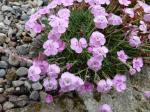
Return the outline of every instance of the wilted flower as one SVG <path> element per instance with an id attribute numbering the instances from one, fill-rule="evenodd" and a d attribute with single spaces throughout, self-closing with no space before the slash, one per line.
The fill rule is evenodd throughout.
<path id="1" fill-rule="evenodd" d="M 129 72 L 131 75 L 135 75 L 136 74 L 136 70 L 134 68 L 130 67 Z"/>
<path id="2" fill-rule="evenodd" d="M 143 33 L 147 33 L 147 26 L 144 21 L 140 21 L 140 25 L 139 28 L 142 32 L 143 30 Z"/>

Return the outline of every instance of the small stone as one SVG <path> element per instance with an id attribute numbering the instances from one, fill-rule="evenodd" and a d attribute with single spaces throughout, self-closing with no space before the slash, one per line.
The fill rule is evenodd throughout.
<path id="1" fill-rule="evenodd" d="M 4 5 L 4 7 L 3 5 L 1 9 L 4 13 L 4 11 L 11 11 L 12 13 L 13 10 L 14 9 L 8 6 Z"/>
<path id="2" fill-rule="evenodd" d="M 16 88 L 12 87 L 10 88 L 6 88 L 4 93 L 9 94 L 13 93 L 15 89 Z"/>
<path id="3" fill-rule="evenodd" d="M 6 73 L 5 69 L 0 69 L 0 78 L 4 77 L 6 74 Z"/>
<path id="4" fill-rule="evenodd" d="M 23 37 L 23 42 L 30 43 L 28 42 L 32 42 L 32 38 L 27 36 Z"/>
<path id="5" fill-rule="evenodd" d="M 27 75 L 28 73 L 28 68 L 22 67 L 21 66 L 18 70 L 17 68 L 16 75 L 21 77 Z"/>
<path id="6" fill-rule="evenodd" d="M 1 33 L 0 34 L 0 45 L 4 43 L 5 43 L 7 36 L 5 34 Z"/>
<path id="7" fill-rule="evenodd" d="M 0 104 L 4 103 L 7 99 L 4 95 L 0 94 Z"/>
<path id="8" fill-rule="evenodd" d="M 38 82 L 34 83 L 32 85 L 33 90 L 37 91 L 35 90 L 41 90 L 43 88 L 41 84 Z"/>
<path id="9" fill-rule="evenodd" d="M 13 81 L 12 83 L 14 87 L 18 87 L 24 84 L 24 81 L 23 81 L 17 80 L 19 81 Z"/>
<path id="10" fill-rule="evenodd" d="M 7 69 L 8 67 L 8 66 L 7 62 L 3 61 L 0 61 L 0 68 L 2 68 Z"/>
<path id="11" fill-rule="evenodd" d="M 27 81 L 25 81 L 24 84 L 25 88 L 26 86 L 29 91 L 31 88 L 31 84 Z"/>
<path id="12" fill-rule="evenodd" d="M 4 88 L 0 88 L 0 94 L 4 92 Z"/>
<path id="13" fill-rule="evenodd" d="M 24 45 L 18 46 L 16 48 L 18 54 L 21 55 L 27 55 L 29 52 L 29 45 L 25 44 Z"/>
<path id="14" fill-rule="evenodd" d="M 8 61 L 10 65 L 17 66 L 19 65 L 19 60 L 15 57 L 11 55 L 10 54 Z"/>
<path id="15" fill-rule="evenodd" d="M 0 106 L 0 112 L 2 112 L 3 109 L 1 103 Z"/>
<path id="16" fill-rule="evenodd" d="M 39 95 L 38 91 L 32 91 L 31 96 L 30 94 L 30 99 L 36 101 L 39 99 Z"/>
<path id="17" fill-rule="evenodd" d="M 0 21 L 1 23 L 4 19 L 4 17 L 1 13 L 0 15 Z"/>
<path id="18" fill-rule="evenodd" d="M 14 104 L 10 102 L 5 102 L 3 105 L 3 110 L 5 110 L 5 111 L 13 108 L 14 106 Z"/>
<path id="19" fill-rule="evenodd" d="M 6 76 L 5 76 L 7 80 L 11 81 L 16 79 L 17 78 L 16 74 L 16 70 L 12 68 L 13 69 L 8 69 Z"/>

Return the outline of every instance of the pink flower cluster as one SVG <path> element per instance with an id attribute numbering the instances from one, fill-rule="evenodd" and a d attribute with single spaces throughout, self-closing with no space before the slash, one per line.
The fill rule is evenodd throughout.
<path id="1" fill-rule="evenodd" d="M 117 92 L 123 92 L 126 88 L 126 76 L 118 74 L 114 77 L 114 79 L 113 80 L 109 79 L 109 78 L 105 80 L 100 80 L 97 84 L 97 91 L 103 93 L 108 93 L 112 88 L 113 86 L 115 88 Z"/>
<path id="2" fill-rule="evenodd" d="M 33 30 L 36 33 L 41 33 L 45 27 L 39 20 L 43 15 L 47 15 L 49 23 L 51 30 L 48 35 L 47 40 L 43 43 L 44 54 L 49 57 L 50 56 L 54 56 L 61 52 L 63 52 L 66 47 L 66 43 L 60 37 L 66 32 L 69 25 L 69 18 L 71 13 L 68 7 L 69 6 L 73 5 L 74 1 L 79 2 L 84 1 L 90 5 L 90 10 L 93 15 L 94 19 L 93 20 L 97 29 L 96 31 L 92 32 L 89 38 L 89 42 L 87 42 L 86 38 L 82 37 L 78 39 L 74 37 L 70 39 L 70 48 L 74 51 L 79 55 L 83 52 L 84 49 L 88 51 L 88 55 L 92 54 L 91 55 L 90 59 L 87 60 L 87 67 L 95 72 L 97 72 L 102 69 L 104 60 L 108 54 L 109 50 L 106 46 L 106 38 L 104 34 L 99 31 L 106 29 L 110 25 L 116 26 L 123 25 L 123 20 L 120 16 L 113 13 L 107 13 L 104 6 L 109 5 L 112 0 L 53 0 L 49 5 L 40 9 L 30 17 L 25 26 L 26 30 L 29 31 Z M 73 91 L 75 90 L 81 93 L 93 92 L 94 85 L 88 82 L 84 82 L 80 77 L 68 72 L 73 66 L 73 63 L 67 63 L 64 67 L 68 70 L 62 73 L 62 69 L 56 64 L 50 64 L 46 61 L 42 60 L 34 60 L 32 65 L 29 69 L 28 73 L 28 77 L 32 82 L 40 81 L 44 75 L 43 85 L 47 93 L 51 91 L 56 90 L 63 93 Z M 139 7 L 143 8 L 144 12 L 144 17 L 140 22 L 139 26 L 130 24 L 126 26 L 129 30 L 127 31 L 127 35 L 125 35 L 125 39 L 128 39 L 129 44 L 136 49 L 142 44 L 141 36 L 139 36 L 139 33 L 146 35 L 148 34 L 150 40 L 150 34 L 147 26 L 147 22 L 150 22 L 150 6 L 138 0 Z M 103 93 L 107 93 L 113 88 L 118 92 L 122 92 L 126 90 L 127 85 L 126 84 L 127 79 L 125 75 L 118 74 L 112 79 L 108 78 L 105 80 L 103 79 L 97 82 L 97 91 Z M 118 60 L 129 67 L 129 71 L 132 76 L 137 72 L 140 72 L 143 65 L 143 61 L 142 57 L 133 58 L 132 65 L 128 62 L 131 57 L 126 54 L 124 50 L 121 50 L 116 52 Z M 118 0 L 118 3 L 124 7 L 123 12 L 131 18 L 135 17 L 135 8 L 128 8 L 132 1 L 130 0 Z M 112 112 L 111 107 L 107 104 L 105 104 L 100 107 L 99 112 Z M 58 5 L 62 5 L 68 8 L 62 8 L 55 14 L 50 14 L 50 9 L 55 9 Z M 51 103 L 53 101 L 53 97 L 49 94 L 48 94 L 45 99 L 47 103 Z M 149 92 L 146 93 L 148 97 Z"/>

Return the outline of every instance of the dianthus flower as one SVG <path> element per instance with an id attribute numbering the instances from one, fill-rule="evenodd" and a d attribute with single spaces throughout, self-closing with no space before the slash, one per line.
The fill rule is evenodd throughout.
<path id="1" fill-rule="evenodd" d="M 89 68 L 90 69 L 96 72 L 100 70 L 102 66 L 103 57 L 99 57 L 95 56 L 93 57 L 91 57 L 87 62 L 87 64 Z"/>
<path id="2" fill-rule="evenodd" d="M 59 43 L 56 41 L 51 40 L 47 40 L 43 45 L 43 47 L 45 50 L 44 49 L 44 54 L 47 56 L 56 55 L 59 51 L 58 52 L 59 47 Z"/>
<path id="3" fill-rule="evenodd" d="M 114 77 L 113 82 L 113 84 L 114 88 L 118 91 L 116 92 L 123 92 L 126 88 L 126 76 L 118 74 Z"/>
<path id="4" fill-rule="evenodd" d="M 124 11 L 128 16 L 129 14 L 129 17 L 134 18 L 134 9 L 132 8 L 125 8 Z"/>
<path id="5" fill-rule="evenodd" d="M 71 41 L 71 46 L 70 44 L 71 49 L 75 51 L 76 53 L 80 53 L 84 50 L 82 49 L 87 47 L 87 42 L 85 38 L 80 38 L 79 42 L 77 39 L 78 38 L 72 38 Z"/>
<path id="6" fill-rule="evenodd" d="M 52 79 L 46 78 L 43 83 L 43 85 L 46 91 L 56 90 L 57 88 L 57 83 L 56 79 Z"/>
<path id="7" fill-rule="evenodd" d="M 139 58 L 134 58 L 132 64 L 133 62 L 133 68 L 139 72 L 140 72 L 142 67 L 143 67 L 143 60 L 140 56 Z"/>
<path id="8" fill-rule="evenodd" d="M 100 106 L 98 112 L 113 112 L 111 108 L 108 104 L 104 104 Z"/>
<path id="9" fill-rule="evenodd" d="M 47 94 L 45 98 L 45 102 L 48 104 L 51 104 L 53 101 L 53 96 L 49 94 Z"/>
<path id="10" fill-rule="evenodd" d="M 141 41 L 139 37 L 135 35 L 136 36 L 130 36 L 129 40 L 129 44 L 133 47 L 139 47 L 141 43 Z"/>
<path id="11" fill-rule="evenodd" d="M 77 90 L 81 93 L 89 93 L 93 91 L 94 87 L 94 85 L 92 83 L 86 82 L 85 81 L 84 85 L 83 85 Z"/>
<path id="12" fill-rule="evenodd" d="M 59 73 L 60 73 L 60 67 L 58 65 L 54 64 L 50 64 L 47 70 L 47 74 L 51 79 L 56 78 L 57 78 Z"/>
<path id="13" fill-rule="evenodd" d="M 147 26 L 145 22 L 144 21 L 140 21 L 140 25 L 139 28 L 143 33 L 147 33 Z"/>
<path id="14" fill-rule="evenodd" d="M 126 63 L 126 62 L 128 58 L 129 57 L 125 54 L 124 50 L 121 50 L 117 52 L 117 54 L 118 58 L 121 62 Z"/>
<path id="15" fill-rule="evenodd" d="M 105 16 L 101 15 L 100 15 L 98 16 L 97 16 L 94 18 L 95 26 L 100 29 L 105 29 L 107 27 L 108 23 L 107 18 Z"/>
<path id="16" fill-rule="evenodd" d="M 136 74 L 136 70 L 134 68 L 130 67 L 129 72 L 131 75 L 135 75 Z"/>
<path id="17" fill-rule="evenodd" d="M 110 91 L 112 89 L 113 83 L 111 80 L 112 79 L 107 79 L 105 80 L 100 80 L 97 84 L 97 91 L 99 92 L 106 93 Z"/>
<path id="18" fill-rule="evenodd" d="M 62 93 L 63 92 L 67 92 L 72 91 L 77 89 L 85 83 L 82 81 L 83 80 L 73 74 L 68 72 L 66 72 L 62 74 L 60 79 L 59 80 L 59 84 L 61 88 Z"/>
<path id="19" fill-rule="evenodd" d="M 40 67 L 36 66 L 31 66 L 28 71 L 28 76 L 29 80 L 36 82 L 37 81 L 40 79 L 40 75 L 41 71 Z"/>
<path id="20" fill-rule="evenodd" d="M 109 14 L 108 19 L 108 23 L 111 25 L 121 25 L 122 23 L 122 18 L 120 16 L 113 14 Z"/>
<path id="21" fill-rule="evenodd" d="M 90 37 L 90 40 L 89 45 L 92 47 L 99 47 L 105 44 L 106 42 L 105 36 L 101 33 L 97 31 L 95 31 L 95 33 L 94 31 Z"/>
<path id="22" fill-rule="evenodd" d="M 93 55 L 94 56 L 99 56 L 106 57 L 106 55 L 108 52 L 108 48 L 104 46 L 100 47 L 94 47 L 93 49 L 93 53 L 92 51 Z"/>
<path id="23" fill-rule="evenodd" d="M 118 0 L 121 5 L 127 6 L 131 4 L 131 0 Z"/>

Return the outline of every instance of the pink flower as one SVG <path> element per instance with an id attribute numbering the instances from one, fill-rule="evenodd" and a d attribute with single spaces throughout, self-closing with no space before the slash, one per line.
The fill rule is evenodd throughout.
<path id="1" fill-rule="evenodd" d="M 65 42 L 60 39 L 57 41 L 59 45 L 58 52 L 63 52 L 66 47 Z"/>
<path id="2" fill-rule="evenodd" d="M 110 79 L 106 79 L 108 80 L 100 80 L 97 85 L 97 91 L 99 92 L 106 93 L 110 91 L 112 87 L 113 83 Z"/>
<path id="3" fill-rule="evenodd" d="M 43 29 L 41 25 L 37 23 L 36 23 L 33 28 L 33 31 L 36 33 L 41 33 L 42 29 Z"/>
<path id="4" fill-rule="evenodd" d="M 92 83 L 86 82 L 85 81 L 84 85 L 81 86 L 78 91 L 81 93 L 89 93 L 93 91 L 94 87 L 94 85 Z"/>
<path id="5" fill-rule="evenodd" d="M 133 68 L 139 72 L 140 72 L 142 67 L 143 67 L 143 59 L 140 57 L 136 58 L 134 58 L 132 64 L 133 62 Z"/>
<path id="6" fill-rule="evenodd" d="M 145 91 L 144 94 L 145 98 L 150 99 L 150 91 Z"/>
<path id="7" fill-rule="evenodd" d="M 40 9 L 36 12 L 39 13 L 41 15 L 48 14 L 50 12 L 48 7 L 44 7 Z"/>
<path id="8" fill-rule="evenodd" d="M 129 72 L 131 75 L 135 75 L 136 74 L 136 70 L 134 68 L 130 67 Z"/>
<path id="9" fill-rule="evenodd" d="M 133 47 L 139 47 L 141 43 L 141 41 L 139 37 L 135 35 L 136 36 L 130 36 L 129 40 L 129 44 Z"/>
<path id="10" fill-rule="evenodd" d="M 53 96 L 49 94 L 47 94 L 45 98 L 45 102 L 48 104 L 51 104 L 53 101 Z"/>
<path id="11" fill-rule="evenodd" d="M 61 34 L 54 30 L 51 30 L 51 32 L 49 32 L 48 37 L 49 41 L 50 40 L 56 41 L 60 39 L 61 35 Z"/>
<path id="12" fill-rule="evenodd" d="M 61 9 L 58 11 L 58 15 L 60 18 L 68 20 L 70 16 L 70 10 L 66 8 L 62 9 Z"/>
<path id="13" fill-rule="evenodd" d="M 150 35 L 149 33 L 148 38 L 150 41 Z"/>
<path id="14" fill-rule="evenodd" d="M 71 49 L 75 51 L 76 53 L 80 53 L 84 50 L 82 49 L 87 47 L 87 42 L 85 38 L 81 38 L 78 42 L 77 38 L 72 38 L 71 41 L 71 46 L 70 44 Z"/>
<path id="15" fill-rule="evenodd" d="M 59 79 L 59 84 L 61 88 L 60 92 L 61 91 L 63 92 L 67 92 L 75 90 L 79 88 L 81 87 L 79 86 L 82 86 L 84 84 L 82 80 L 83 79 L 81 79 L 73 74 L 68 72 L 66 72 L 62 74 L 60 80 Z"/>
<path id="16" fill-rule="evenodd" d="M 28 71 L 28 76 L 29 80 L 31 80 L 35 82 L 39 80 L 40 79 L 40 75 L 41 71 L 40 67 L 36 66 L 31 66 Z"/>
<path id="17" fill-rule="evenodd" d="M 102 15 L 103 16 L 107 16 L 108 14 L 106 12 L 105 8 L 100 5 L 93 5 L 95 6 L 91 6 L 91 12 L 95 17 L 98 16 Z"/>
<path id="18" fill-rule="evenodd" d="M 125 7 L 124 12 L 130 16 L 128 17 L 134 18 L 134 9 L 132 8 L 126 8 Z"/>
<path id="19" fill-rule="evenodd" d="M 131 0 L 119 0 L 119 3 L 122 5 L 127 6 L 131 4 Z"/>
<path id="20" fill-rule="evenodd" d="M 93 55 L 95 56 L 99 56 L 106 57 L 106 55 L 108 52 L 108 48 L 107 48 L 104 46 L 100 47 L 94 47 L 93 50 Z"/>
<path id="21" fill-rule="evenodd" d="M 56 79 L 50 79 L 48 78 L 44 80 L 43 85 L 46 91 L 56 90 L 57 88 L 57 83 Z"/>
<path id="22" fill-rule="evenodd" d="M 87 62 L 88 67 L 92 70 L 97 72 L 98 71 L 101 69 L 102 65 L 102 63 L 103 57 L 98 57 L 94 56 L 96 57 L 91 57 Z"/>
<path id="23" fill-rule="evenodd" d="M 143 21 L 150 22 L 150 14 L 145 14 L 143 18 L 145 20 Z"/>
<path id="24" fill-rule="evenodd" d="M 59 51 L 58 52 L 59 47 L 59 43 L 55 41 L 51 40 L 47 40 L 43 45 L 43 47 L 45 50 L 44 49 L 44 54 L 47 56 L 56 55 Z"/>
<path id="25" fill-rule="evenodd" d="M 67 70 L 70 70 L 72 68 L 73 64 L 71 63 L 67 63 L 66 66 Z"/>
<path id="26" fill-rule="evenodd" d="M 114 88 L 119 92 L 124 92 L 122 91 L 126 90 L 126 76 L 118 74 L 114 77 L 113 82 Z"/>
<path id="27" fill-rule="evenodd" d="M 59 73 L 60 73 L 60 67 L 55 64 L 50 64 L 47 71 L 47 74 L 51 79 L 56 78 L 57 78 Z"/>
<path id="28" fill-rule="evenodd" d="M 111 108 L 108 104 L 105 104 L 101 105 L 98 112 L 113 112 Z"/>
<path id="29" fill-rule="evenodd" d="M 150 13 L 150 5 L 146 4 L 141 1 L 138 1 L 139 7 L 140 5 L 143 9 L 145 13 Z"/>
<path id="30" fill-rule="evenodd" d="M 61 0 L 64 6 L 69 6 L 73 5 L 74 0 Z"/>
<path id="31" fill-rule="evenodd" d="M 108 23 L 107 18 L 105 16 L 101 15 L 100 15 L 98 16 L 97 16 L 94 18 L 95 26 L 100 29 L 105 29 L 107 27 Z"/>
<path id="32" fill-rule="evenodd" d="M 121 17 L 114 14 L 110 14 L 108 17 L 108 23 L 111 25 L 121 25 L 122 23 L 122 18 Z"/>
<path id="33" fill-rule="evenodd" d="M 33 60 L 33 65 L 39 67 L 41 71 L 41 74 L 46 74 L 47 73 L 48 65 L 49 65 L 47 61 L 41 60 L 35 60 L 34 62 Z"/>
<path id="34" fill-rule="evenodd" d="M 95 31 L 95 33 L 94 31 L 90 37 L 90 41 L 89 45 L 92 47 L 99 47 L 105 44 L 106 40 L 104 35 L 101 33 L 97 31 Z"/>
<path id="35" fill-rule="evenodd" d="M 140 21 L 140 25 L 139 28 L 142 32 L 143 30 L 143 33 L 147 33 L 147 23 L 146 25 L 144 21 Z"/>
<path id="36" fill-rule="evenodd" d="M 124 50 L 120 50 L 122 51 L 118 51 L 117 54 L 118 58 L 121 62 L 126 63 L 126 62 L 128 58 L 129 57 L 125 54 Z"/>

